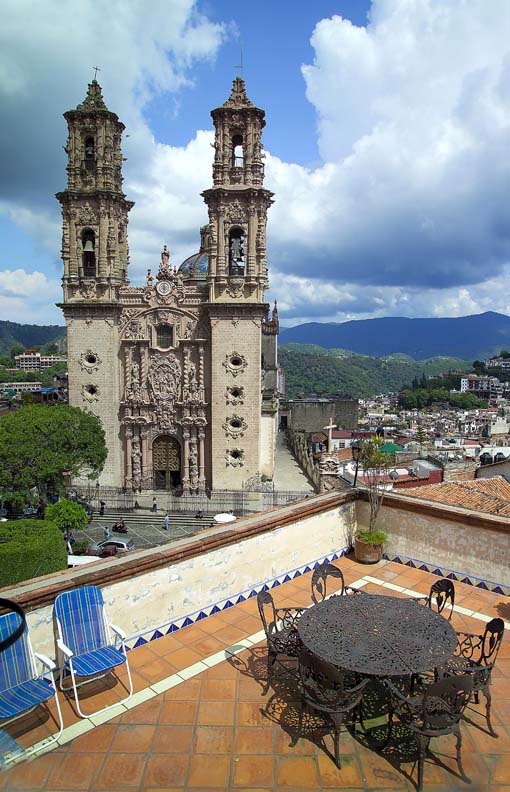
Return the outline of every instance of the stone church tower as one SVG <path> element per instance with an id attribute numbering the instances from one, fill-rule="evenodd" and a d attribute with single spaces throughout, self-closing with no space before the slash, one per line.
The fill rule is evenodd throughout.
<path id="1" fill-rule="evenodd" d="M 236 77 L 228 101 L 211 112 L 215 127 L 213 186 L 202 194 L 209 210 L 209 223 L 200 230 L 200 250 L 175 269 L 165 245 L 155 277 L 149 269 L 144 286 L 129 286 L 127 229 L 128 213 L 133 204 L 123 195 L 121 137 L 124 126 L 107 108 L 96 79 L 89 86 L 87 96 L 77 108 L 64 114 L 68 124 L 68 188 L 57 195 L 63 214 L 62 256 L 64 264 L 62 309 L 67 323 L 69 403 L 98 415 L 106 432 L 108 458 L 99 483 L 141 491 L 181 489 L 184 493 L 223 489 L 237 490 L 254 478 L 273 475 L 277 401 L 276 374 L 277 307 L 270 318 L 264 296 L 268 284 L 266 257 L 266 218 L 273 195 L 263 187 L 262 135 L 265 114 L 248 100 L 243 79 Z"/>

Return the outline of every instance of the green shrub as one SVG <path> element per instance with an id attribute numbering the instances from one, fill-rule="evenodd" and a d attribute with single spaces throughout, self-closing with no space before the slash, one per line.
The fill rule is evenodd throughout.
<path id="1" fill-rule="evenodd" d="M 75 502 L 62 498 L 58 502 L 48 505 L 45 510 L 45 515 L 46 519 L 52 522 L 63 532 L 69 531 L 83 530 L 86 528 L 88 520 L 87 514 L 83 506 Z"/>
<path id="2" fill-rule="evenodd" d="M 12 520 L 0 524 L 0 587 L 10 585 L 67 568 L 67 552 L 61 531 L 51 521 L 31 520 Z"/>

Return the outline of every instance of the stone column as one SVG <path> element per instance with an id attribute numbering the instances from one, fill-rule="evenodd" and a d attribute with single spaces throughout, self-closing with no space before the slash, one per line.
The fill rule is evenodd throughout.
<path id="1" fill-rule="evenodd" d="M 205 491 L 205 432 L 203 428 L 199 427 L 198 433 L 199 449 L 199 493 L 203 494 Z"/>
<path id="2" fill-rule="evenodd" d="M 250 206 L 249 211 L 248 234 L 248 244 L 247 267 L 247 276 L 255 276 L 256 258 L 256 246 L 257 224 L 256 212 L 255 207 Z"/>
<path id="3" fill-rule="evenodd" d="M 188 425 L 183 428 L 183 475 L 182 479 L 183 493 L 187 487 L 189 489 L 189 453 L 190 431 Z"/>
<path id="4" fill-rule="evenodd" d="M 148 426 L 141 426 L 140 429 L 141 446 L 142 456 L 142 472 L 141 476 L 142 480 L 142 488 L 147 488 L 147 480 L 148 472 L 147 468 L 148 452 L 147 444 L 148 434 Z"/>
<path id="5" fill-rule="evenodd" d="M 100 207 L 99 236 L 99 250 L 97 250 L 97 242 L 96 245 L 96 256 L 98 256 L 98 268 L 97 272 L 100 277 L 106 276 L 107 272 L 107 247 L 108 225 L 108 217 L 107 208 L 103 202 Z"/>
<path id="6" fill-rule="evenodd" d="M 133 428 L 130 424 L 125 427 L 126 447 L 126 454 L 125 481 L 126 485 L 131 484 L 132 478 L 132 450 Z"/>
<path id="7" fill-rule="evenodd" d="M 225 258 L 225 246 L 224 223 L 224 215 L 222 209 L 218 213 L 218 250 L 217 273 L 218 277 L 224 277 L 227 265 Z"/>
<path id="8" fill-rule="evenodd" d="M 79 263 L 77 257 L 76 221 L 76 219 L 73 215 L 73 211 L 71 209 L 71 216 L 69 222 L 69 275 L 78 276 L 79 272 Z"/>

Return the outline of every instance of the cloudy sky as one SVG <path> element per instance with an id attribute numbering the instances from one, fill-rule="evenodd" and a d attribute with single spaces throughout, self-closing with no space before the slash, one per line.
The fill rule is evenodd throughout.
<path id="1" fill-rule="evenodd" d="M 278 298 L 283 324 L 389 316 L 451 316 L 493 310 L 510 313 L 510 7 L 508 0 L 282 0 L 150 0 L 3 0 L 0 33 L 0 318 L 26 322 L 61 323 L 61 313 L 53 304 L 60 298 L 60 212 L 53 193 L 65 188 L 65 122 L 61 114 L 82 101 L 96 64 L 106 103 L 126 123 L 124 191 L 137 203 L 130 216 L 131 282 L 139 283 L 148 266 L 156 267 L 163 243 L 168 244 L 175 265 L 198 248 L 198 228 L 208 218 L 199 192 L 211 184 L 212 135 L 209 111 L 226 99 L 242 53 L 249 97 L 266 111 L 266 184 L 277 196 L 268 221 L 271 298 Z"/>

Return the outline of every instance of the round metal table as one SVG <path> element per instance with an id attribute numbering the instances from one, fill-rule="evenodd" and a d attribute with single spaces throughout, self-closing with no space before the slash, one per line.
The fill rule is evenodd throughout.
<path id="1" fill-rule="evenodd" d="M 446 619 L 424 606 L 411 599 L 361 593 L 357 595 L 334 596 L 306 610 L 300 618 L 297 627 L 300 638 L 308 650 L 320 658 L 344 669 L 368 675 L 390 677 L 426 672 L 442 665 L 453 653 L 457 643 L 455 631 Z"/>

